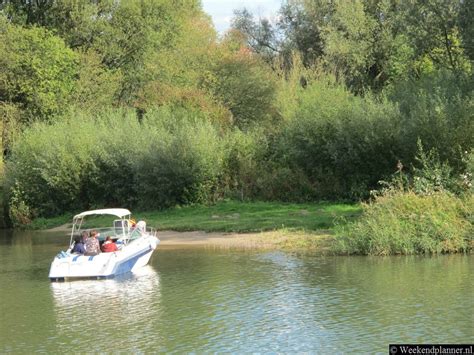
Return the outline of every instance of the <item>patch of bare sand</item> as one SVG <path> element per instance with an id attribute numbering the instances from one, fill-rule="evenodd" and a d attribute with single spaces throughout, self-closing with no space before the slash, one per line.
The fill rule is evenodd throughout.
<path id="1" fill-rule="evenodd" d="M 175 231 L 158 231 L 157 235 L 160 240 L 160 246 L 211 246 L 232 247 L 251 248 L 260 247 L 258 248 L 267 247 L 271 247 L 270 243 L 266 243 L 260 239 L 260 233 L 244 233 L 246 234 L 236 233 L 208 232 L 200 231 L 179 232 Z"/>
<path id="2" fill-rule="evenodd" d="M 310 232 L 280 230 L 275 231 L 271 231 L 251 233 L 209 233 L 201 231 L 184 232 L 168 231 L 162 231 L 158 232 L 158 236 L 161 241 L 160 246 L 165 247 L 186 247 L 201 246 L 215 248 L 261 249 L 276 249 L 308 252 L 321 255 L 330 253 L 331 246 L 333 239 L 330 231 L 325 230 Z"/>

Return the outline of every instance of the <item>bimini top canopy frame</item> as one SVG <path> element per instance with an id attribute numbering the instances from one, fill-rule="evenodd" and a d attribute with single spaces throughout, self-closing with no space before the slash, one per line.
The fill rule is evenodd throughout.
<path id="1" fill-rule="evenodd" d="M 131 213 L 128 209 L 118 208 L 113 208 L 111 209 L 101 209 L 83 212 L 75 216 L 74 215 L 74 220 L 82 219 L 83 218 L 87 216 L 94 215 L 112 215 L 117 217 L 120 218 L 131 215 Z"/>
<path id="2" fill-rule="evenodd" d="M 84 217 L 94 215 L 110 215 L 115 216 L 121 219 L 124 219 L 124 216 L 130 218 L 131 213 L 128 209 L 118 208 L 111 208 L 109 209 L 100 209 L 96 210 L 86 211 L 74 216 L 73 220 L 73 224 L 70 237 L 70 249 L 73 245 L 73 241 L 74 233 L 80 230 L 83 222 Z M 125 233 L 125 230 L 122 231 Z M 121 228 L 124 229 L 124 227 Z"/>

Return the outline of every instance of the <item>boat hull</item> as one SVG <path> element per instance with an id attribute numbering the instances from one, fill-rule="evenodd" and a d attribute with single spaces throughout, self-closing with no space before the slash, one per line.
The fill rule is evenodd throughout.
<path id="1" fill-rule="evenodd" d="M 152 235 L 147 235 L 134 240 L 117 252 L 103 253 L 93 256 L 87 256 L 75 254 L 64 254 L 56 256 L 51 265 L 49 276 L 51 281 L 62 281 L 78 279 L 94 279 L 111 278 L 118 275 L 135 270 L 146 265 L 149 261 L 153 252 L 159 244 L 159 239 Z"/>

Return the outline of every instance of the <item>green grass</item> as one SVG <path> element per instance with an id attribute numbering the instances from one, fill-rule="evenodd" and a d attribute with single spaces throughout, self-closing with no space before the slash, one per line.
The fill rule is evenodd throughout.
<path id="1" fill-rule="evenodd" d="M 30 224 L 24 226 L 25 229 L 39 230 L 44 229 L 48 229 L 60 226 L 70 222 L 71 225 L 73 216 L 72 214 L 65 214 L 63 215 L 54 217 L 46 218 L 41 217 L 39 218 L 34 219 Z"/>
<path id="2" fill-rule="evenodd" d="M 253 232 L 284 229 L 292 229 L 313 231 L 333 228 L 335 221 L 343 218 L 351 220 L 360 215 L 361 209 L 359 205 L 338 203 L 294 204 L 263 202 L 247 202 L 223 201 L 211 206 L 189 206 L 159 211 L 137 213 L 137 217 L 146 221 L 149 225 L 161 230 L 171 230 L 182 231 L 199 230 L 211 232 L 215 231 L 232 232 Z"/>
<path id="3" fill-rule="evenodd" d="M 214 205 L 208 206 L 198 205 L 174 208 L 161 211 L 146 211 L 134 213 L 133 217 L 137 220 L 142 219 L 146 221 L 148 225 L 159 230 L 166 230 L 187 231 L 198 230 L 210 232 L 254 232 L 284 229 L 314 231 L 332 229 L 336 220 L 345 219 L 351 221 L 361 214 L 361 207 L 357 204 L 331 203 L 325 202 L 309 204 L 295 204 L 264 202 L 249 202 L 223 201 Z M 72 214 L 66 214 L 62 216 L 51 218 L 37 218 L 27 227 L 31 229 L 47 229 L 71 222 Z M 89 222 L 98 227 L 110 225 L 110 217 L 100 216 Z"/>

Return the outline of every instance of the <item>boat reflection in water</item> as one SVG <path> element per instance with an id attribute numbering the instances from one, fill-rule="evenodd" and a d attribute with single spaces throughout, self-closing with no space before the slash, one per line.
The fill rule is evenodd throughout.
<path id="1" fill-rule="evenodd" d="M 62 283 L 50 283 L 55 305 L 57 336 L 63 341 L 68 338 L 65 343 L 73 345 L 77 351 L 84 350 L 89 351 L 104 350 L 104 344 L 92 344 L 102 338 L 112 337 L 113 346 L 109 347 L 110 351 L 122 349 L 133 350 L 135 345 L 139 350 L 143 342 L 157 341 L 157 334 L 145 331 L 153 328 L 152 321 L 160 318 L 160 288 L 159 275 L 152 266 L 148 265 L 130 273 L 121 275 L 113 279 L 97 280 L 84 280 Z M 90 340 L 84 343 L 85 338 Z M 135 338 L 140 334 L 140 339 Z"/>

